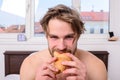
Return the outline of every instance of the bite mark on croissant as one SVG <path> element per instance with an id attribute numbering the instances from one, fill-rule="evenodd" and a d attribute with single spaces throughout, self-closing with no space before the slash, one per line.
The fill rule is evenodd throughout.
<path id="1" fill-rule="evenodd" d="M 61 62 L 66 61 L 71 61 L 71 58 L 70 57 L 65 54 L 67 53 L 58 53 L 56 50 L 54 53 L 54 57 L 57 57 L 57 59 L 55 63 L 54 62 L 54 66 L 60 71 L 55 74 L 57 74 L 62 72 L 68 67 L 61 64 L 63 63 Z"/>

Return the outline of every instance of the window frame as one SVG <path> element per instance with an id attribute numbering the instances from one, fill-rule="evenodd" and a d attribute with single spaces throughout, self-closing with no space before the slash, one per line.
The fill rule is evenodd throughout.
<path id="1" fill-rule="evenodd" d="M 35 12 L 34 14 L 35 5 L 35 1 L 33 0 L 26 0 L 26 22 L 25 33 L 21 33 L 24 34 L 26 37 L 28 42 L 29 41 L 34 41 L 32 42 L 36 41 L 40 41 L 43 42 L 41 41 L 42 37 L 34 37 L 34 18 Z M 4 41 L 14 41 L 12 42 L 17 41 L 17 38 L 18 34 L 22 34 L 20 33 L 0 33 L 0 42 L 1 40 Z M 83 39 L 107 39 L 109 36 L 109 34 L 82 34 L 81 37 Z M 111 27 L 110 25 L 110 21 L 109 22 L 109 31 Z M 109 8 L 110 8 L 110 4 L 109 3 Z M 109 20 L 110 20 L 110 16 L 109 15 Z M 109 9 L 109 14 L 110 12 L 110 11 Z"/>

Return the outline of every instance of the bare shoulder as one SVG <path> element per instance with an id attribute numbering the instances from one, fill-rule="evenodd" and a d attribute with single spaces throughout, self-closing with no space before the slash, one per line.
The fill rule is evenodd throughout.
<path id="1" fill-rule="evenodd" d="M 80 56 L 78 57 L 86 66 L 89 79 L 90 80 L 107 80 L 107 73 L 105 65 L 102 60 L 101 60 L 97 57 L 91 53 L 87 51 L 82 50 L 78 50 L 78 52 L 77 56 Z"/>
<path id="2" fill-rule="evenodd" d="M 97 57 L 91 53 L 87 51 L 79 49 L 77 52 L 77 57 L 81 59 L 79 60 L 81 60 L 86 63 L 90 62 L 95 63 L 99 63 L 104 65 L 103 61 L 101 60 Z"/>
<path id="3" fill-rule="evenodd" d="M 35 73 L 39 65 L 40 66 L 45 60 L 46 62 L 46 58 L 44 57 L 48 57 L 49 59 L 49 55 L 50 55 L 48 50 L 47 49 L 45 50 L 32 53 L 27 57 L 25 58 L 21 66 L 20 71 L 20 76 L 21 80 L 34 80 Z M 27 77 L 26 75 L 27 73 Z"/>
<path id="4" fill-rule="evenodd" d="M 48 50 L 47 49 L 45 50 L 39 51 L 32 53 L 27 57 L 24 59 L 23 64 L 32 65 L 30 64 L 35 64 L 35 65 L 40 63 L 44 61 L 45 61 L 45 57 L 49 57 L 50 55 Z"/>

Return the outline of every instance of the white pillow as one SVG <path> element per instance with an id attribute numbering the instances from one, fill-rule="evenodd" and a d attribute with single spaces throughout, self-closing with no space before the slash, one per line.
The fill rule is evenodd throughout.
<path id="1" fill-rule="evenodd" d="M 6 76 L 5 76 L 4 80 L 20 80 L 20 75 L 18 74 L 10 74 Z"/>

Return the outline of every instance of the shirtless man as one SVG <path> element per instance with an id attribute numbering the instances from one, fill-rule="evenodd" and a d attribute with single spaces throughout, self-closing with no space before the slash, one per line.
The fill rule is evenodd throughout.
<path id="1" fill-rule="evenodd" d="M 77 42 L 80 36 L 84 31 L 84 25 L 80 18 L 79 14 L 74 10 L 66 6 L 62 5 L 58 5 L 54 7 L 49 9 L 48 11 L 40 22 L 45 32 L 48 43 L 48 49 L 43 50 L 30 55 L 23 61 L 20 71 L 20 79 L 23 80 L 107 80 L 107 72 L 104 63 L 99 59 L 95 56 L 88 52 L 77 48 Z M 62 73 L 55 75 L 55 72 L 58 72 L 58 69 L 55 68 L 53 64 L 56 60 L 56 57 L 53 56 L 53 51 L 55 51 L 55 50 L 61 53 L 61 52 L 65 52 L 69 53 L 66 55 L 68 56 L 73 60 L 71 61 L 66 61 L 62 62 L 62 65 L 69 66 L 69 68 L 64 70 Z"/>

